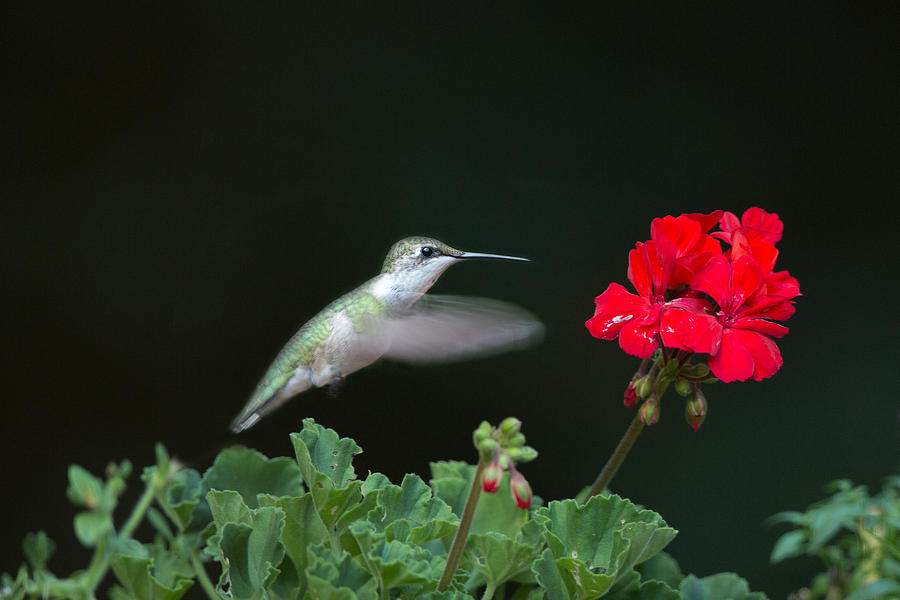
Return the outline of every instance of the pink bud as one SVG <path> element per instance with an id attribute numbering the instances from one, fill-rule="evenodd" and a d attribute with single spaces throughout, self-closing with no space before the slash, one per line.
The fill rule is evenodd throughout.
<path id="1" fill-rule="evenodd" d="M 685 408 L 685 418 L 690 427 L 696 432 L 701 426 L 705 419 L 707 411 L 707 405 L 705 397 L 697 386 L 688 399 Z"/>
<path id="2" fill-rule="evenodd" d="M 637 393 L 634 384 L 634 380 L 632 380 L 627 387 L 624 393 L 624 406 L 629 407 L 633 406 L 636 401 L 637 397 Z"/>
<path id="3" fill-rule="evenodd" d="M 531 506 L 532 496 L 532 491 L 528 482 L 516 469 L 510 468 L 510 489 L 518 507 L 522 509 L 527 509 Z"/>
<path id="4" fill-rule="evenodd" d="M 659 400 L 654 396 L 650 396 L 642 405 L 640 409 L 640 420 L 646 425 L 654 425 L 659 420 L 660 412 Z"/>
<path id="5" fill-rule="evenodd" d="M 482 474 L 482 480 L 483 490 L 488 493 L 494 493 L 497 491 L 499 483 L 502 477 L 503 470 L 499 459 L 499 455 L 495 452 L 495 457 L 485 468 Z"/>

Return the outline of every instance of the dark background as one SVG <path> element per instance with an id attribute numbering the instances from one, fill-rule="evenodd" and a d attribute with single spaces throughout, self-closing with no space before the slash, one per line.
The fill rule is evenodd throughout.
<path id="1" fill-rule="evenodd" d="M 621 391 L 639 362 L 583 329 L 597 295 L 612 281 L 625 282 L 627 249 L 648 237 L 651 217 L 758 205 L 780 214 L 786 225 L 778 264 L 799 278 L 803 293 L 781 347 L 786 365 L 769 381 L 708 387 L 709 417 L 697 434 L 683 422 L 681 399 L 667 395 L 660 424 L 645 431 L 613 485 L 615 491 L 657 511 L 681 533 L 669 548 L 686 572 L 736 571 L 776 599 L 807 582 L 818 563 L 802 560 L 771 566 L 767 557 L 780 531 L 761 524 L 768 515 L 820 499 L 824 483 L 841 476 L 876 488 L 898 465 L 897 311 L 897 113 L 896 8 L 890 3 L 855 6 L 808 2 L 791 6 L 552 9 L 442 5 L 413 8 L 177 6 L 147 2 L 118 6 L 8 4 L 3 24 L 2 289 L 3 328 L 0 435 L 4 510 L 0 571 L 14 571 L 22 559 L 19 542 L 27 531 L 44 528 L 62 547 L 50 567 L 61 575 L 88 563 L 70 528 L 75 509 L 65 500 L 66 468 L 73 461 L 99 473 L 109 460 L 129 458 L 139 467 L 151 462 L 156 440 L 202 471 L 221 443 L 242 442 L 271 455 L 292 454 L 287 436 L 308 415 L 363 445 L 358 471 L 380 470 L 396 481 L 408 470 L 426 477 L 429 459 L 472 459 L 470 432 L 480 422 L 517 414 L 541 457 L 522 470 L 546 500 L 570 496 L 592 481 L 634 413 L 621 405 Z M 224 431 L 273 355 L 296 328 L 330 300 L 376 273 L 391 242 L 411 234 L 434 236 L 465 249 L 529 256 L 533 264 L 472 263 L 447 272 L 434 291 L 496 297 L 523 304 L 545 320 L 547 337 L 537 349 L 476 362 L 420 368 L 385 363 L 351 376 L 337 400 L 315 389 L 235 440 Z"/>

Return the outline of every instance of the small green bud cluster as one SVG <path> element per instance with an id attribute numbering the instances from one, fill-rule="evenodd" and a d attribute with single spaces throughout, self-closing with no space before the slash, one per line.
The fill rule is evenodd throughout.
<path id="1" fill-rule="evenodd" d="M 677 393 L 686 399 L 685 418 L 694 431 L 698 430 L 705 418 L 707 410 L 706 400 L 699 388 L 702 383 L 712 383 L 718 380 L 710 374 L 710 369 L 706 363 L 691 364 L 684 355 L 677 354 L 666 359 L 662 351 L 658 350 L 652 357 L 644 361 L 638 372 L 634 375 L 625 391 L 624 404 L 629 407 L 639 402 L 639 418 L 645 425 L 652 425 L 658 422 L 660 415 L 660 400 L 668 386 L 672 385 Z M 651 368 L 645 369 L 649 361 Z"/>
<path id="2" fill-rule="evenodd" d="M 504 470 L 510 470 L 510 488 L 517 505 L 525 510 L 530 507 L 532 498 L 531 489 L 527 481 L 515 467 L 515 463 L 526 463 L 536 459 L 538 454 L 535 449 L 526 445 L 525 435 L 521 432 L 522 422 L 514 417 L 508 417 L 502 421 L 498 427 L 494 427 L 484 420 L 473 433 L 473 441 L 482 462 L 486 464 L 482 472 L 482 481 L 483 491 L 493 493 L 497 491 Z"/>

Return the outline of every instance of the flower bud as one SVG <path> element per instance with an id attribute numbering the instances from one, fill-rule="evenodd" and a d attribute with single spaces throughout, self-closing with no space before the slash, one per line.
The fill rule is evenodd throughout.
<path id="1" fill-rule="evenodd" d="M 520 431 L 522 423 L 520 420 L 514 417 L 509 417 L 503 420 L 499 426 L 501 433 L 508 436 L 514 435 Z"/>
<path id="2" fill-rule="evenodd" d="M 636 401 L 637 397 L 637 393 L 635 387 L 635 380 L 632 380 L 628 385 L 624 393 L 624 406 L 629 407 L 633 406 Z"/>
<path id="3" fill-rule="evenodd" d="M 658 421 L 660 414 L 660 407 L 658 398 L 652 396 L 645 400 L 640 409 L 640 420 L 646 425 L 653 425 Z"/>
<path id="4" fill-rule="evenodd" d="M 489 437 L 477 443 L 478 449 L 482 456 L 490 456 L 494 451 L 498 449 L 499 445 L 495 439 Z"/>
<path id="5" fill-rule="evenodd" d="M 519 447 L 524 446 L 526 440 L 524 434 L 520 433 L 515 434 L 509 438 L 508 443 L 508 447 Z"/>
<path id="6" fill-rule="evenodd" d="M 499 483 L 502 477 L 503 470 L 500 464 L 499 455 L 496 453 L 494 458 L 484 469 L 482 473 L 482 481 L 483 491 L 490 493 L 494 493 L 497 491 Z"/>
<path id="7" fill-rule="evenodd" d="M 478 428 L 473 432 L 473 440 L 476 446 L 482 441 L 490 436 L 491 432 L 491 425 L 486 421 L 482 421 Z"/>
<path id="8" fill-rule="evenodd" d="M 532 498 L 532 491 L 526 479 L 517 470 L 510 468 L 510 488 L 513 496 L 518 507 L 522 509 L 527 509 L 531 506 Z"/>
<path id="9" fill-rule="evenodd" d="M 651 393 L 652 387 L 652 383 L 650 375 L 646 375 L 637 380 L 635 387 L 636 391 L 639 398 L 646 398 Z"/>
<path id="10" fill-rule="evenodd" d="M 671 358 L 665 365 L 665 369 L 669 374 L 674 374 L 678 371 L 679 365 L 679 360 L 675 358 Z"/>
<path id="11" fill-rule="evenodd" d="M 674 388 L 678 394 L 684 397 L 688 396 L 691 392 L 694 386 L 688 381 L 680 378 L 675 381 Z"/>
<path id="12" fill-rule="evenodd" d="M 538 452 L 533 448 L 529 446 L 523 446 L 521 447 L 508 448 L 507 453 L 512 460 L 516 462 L 525 463 L 530 462 L 537 458 Z"/>
<path id="13" fill-rule="evenodd" d="M 701 363 L 694 365 L 687 365 L 682 367 L 681 372 L 690 377 L 698 378 L 705 377 L 709 372 L 709 366 L 705 363 Z"/>
<path id="14" fill-rule="evenodd" d="M 698 386 L 688 399 L 685 408 L 685 418 L 687 422 L 695 432 L 699 429 L 705 419 L 707 411 L 707 405 L 705 397 Z"/>

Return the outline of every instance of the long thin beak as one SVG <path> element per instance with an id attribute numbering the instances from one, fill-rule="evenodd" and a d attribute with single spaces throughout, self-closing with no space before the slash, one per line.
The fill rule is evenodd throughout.
<path id="1" fill-rule="evenodd" d="M 455 258 L 460 259 L 495 259 L 515 261 L 530 262 L 530 260 L 526 258 L 502 255 L 484 253 L 470 252 L 461 252 L 463 253 L 451 255 Z"/>

